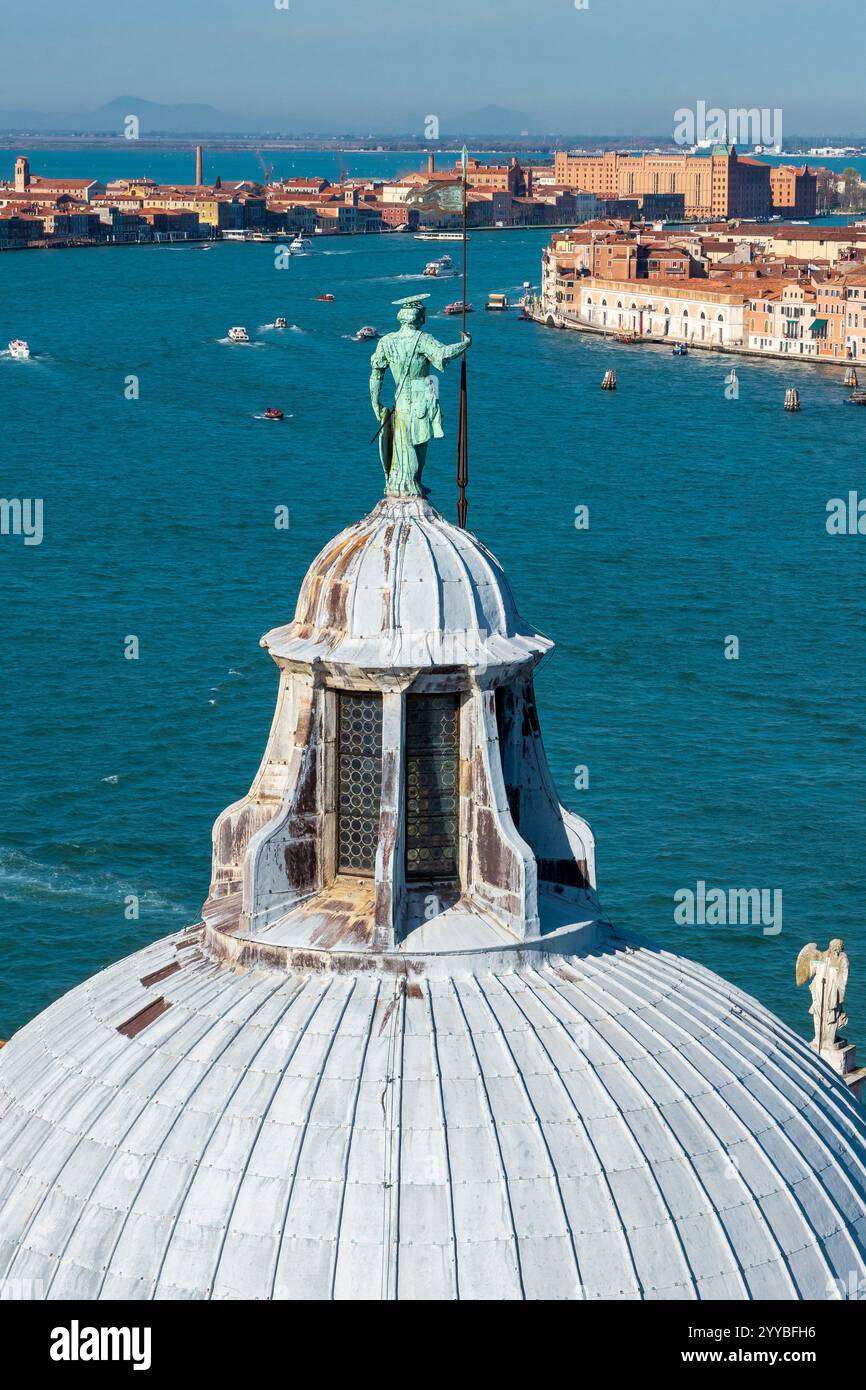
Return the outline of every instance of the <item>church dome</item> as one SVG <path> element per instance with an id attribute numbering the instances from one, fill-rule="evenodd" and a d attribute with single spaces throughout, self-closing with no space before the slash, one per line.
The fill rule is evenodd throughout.
<path id="1" fill-rule="evenodd" d="M 424 499 L 387 497 L 382 499 L 372 512 L 328 542 L 312 564 L 302 585 L 293 623 L 271 632 L 262 640 L 273 655 L 309 662 L 322 659 L 373 668 L 478 664 L 495 666 L 539 658 L 552 644 L 521 620 L 507 579 L 496 557 L 472 535 L 449 522 Z"/>
<path id="2" fill-rule="evenodd" d="M 51 1299 L 548 1299 L 821 1299 L 843 1297 L 866 1276 L 866 1128 L 852 1096 L 800 1039 L 752 999 L 706 970 L 641 942 L 596 927 L 551 947 L 404 960 L 399 973 L 383 958 L 370 969 L 273 968 L 263 959 L 240 971 L 209 957 L 200 928 L 159 942 L 89 980 L 30 1023 L 4 1048 L 0 1070 L 0 1277 L 38 1287 Z"/>

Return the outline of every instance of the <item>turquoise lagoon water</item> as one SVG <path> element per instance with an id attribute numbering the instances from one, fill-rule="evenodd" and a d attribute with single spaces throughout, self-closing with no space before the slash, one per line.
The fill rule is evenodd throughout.
<path id="1" fill-rule="evenodd" d="M 219 810 L 247 789 L 265 743 L 276 691 L 276 670 L 257 644 L 261 632 L 291 618 L 301 576 L 325 539 L 374 505 L 382 488 L 367 389 L 370 349 L 349 339 L 361 324 L 392 325 L 392 300 L 417 288 L 430 245 L 408 237 L 317 241 L 316 253 L 277 271 L 269 244 L 31 252 L 0 257 L 0 341 L 26 336 L 35 351 L 29 364 L 0 357 L 3 496 L 44 498 L 44 543 L 0 537 L 3 726 L 0 765 L 0 1038 L 97 968 L 196 918 L 209 878 L 210 827 Z M 847 407 L 839 370 L 737 360 L 739 400 L 724 396 L 730 358 L 623 345 L 475 312 L 470 360 L 471 472 L 469 524 L 505 563 L 523 614 L 558 643 L 537 677 L 546 746 L 563 799 L 589 819 L 598 838 L 601 895 L 611 917 L 729 976 L 806 1033 L 808 997 L 794 989 L 793 962 L 802 943 L 843 935 L 852 957 L 849 1036 L 866 1046 L 866 935 L 863 908 L 866 628 L 863 587 L 865 538 L 827 535 L 826 500 L 862 487 L 866 413 Z M 783 890 L 783 931 L 771 936 L 754 926 L 676 926 L 673 895 L 701 879 L 713 886 Z M 480 310 L 487 294 L 537 282 L 544 232 L 474 235 L 469 296 Z M 431 499 L 453 518 L 457 371 L 441 385 L 448 438 L 430 450 Z M 450 340 L 459 329 L 438 311 L 460 293 L 454 281 L 432 286 L 431 329 Z M 231 324 L 247 324 L 255 344 L 238 348 L 223 341 Z M 786 385 L 799 386 L 802 413 L 782 413 Z M 286 410 L 282 425 L 256 418 L 271 403 Z M 598 390 L 608 365 L 619 373 L 617 393 Z M 589 531 L 574 529 L 576 505 L 590 507 Z M 274 529 L 274 507 L 290 508 L 290 529 Z M 725 637 L 739 637 L 739 661 L 724 660 Z M 127 895 L 140 897 L 140 919 L 125 920 Z M 124 399 L 127 376 L 140 378 L 140 400 Z M 140 659 L 124 659 L 126 636 L 138 636 Z M 589 767 L 589 787 L 574 789 L 576 766 Z M 267 329 L 283 313 L 292 329 Z"/>

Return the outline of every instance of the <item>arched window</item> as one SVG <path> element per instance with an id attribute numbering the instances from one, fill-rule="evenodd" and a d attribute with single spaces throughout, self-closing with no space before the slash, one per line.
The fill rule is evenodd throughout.
<path id="1" fill-rule="evenodd" d="M 682 309 L 682 316 L 683 318 L 687 318 L 689 317 L 689 313 L 687 308 Z"/>
<path id="2" fill-rule="evenodd" d="M 702 321 L 706 319 L 706 315 L 704 311 L 701 311 L 699 317 Z"/>
<path id="3" fill-rule="evenodd" d="M 382 700 L 379 694 L 339 692 L 338 728 L 337 871 L 370 876 L 375 873 L 376 850 L 378 845 L 382 768 Z"/>
<path id="4" fill-rule="evenodd" d="M 458 871 L 459 771 L 458 695 L 450 694 L 408 695 L 406 705 L 405 761 L 406 771 L 406 875 L 409 880 L 456 880 Z"/>

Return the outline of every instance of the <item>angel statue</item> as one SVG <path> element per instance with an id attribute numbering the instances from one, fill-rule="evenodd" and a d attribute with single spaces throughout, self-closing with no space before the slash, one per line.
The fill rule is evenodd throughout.
<path id="1" fill-rule="evenodd" d="M 370 394 L 372 406 L 380 425 L 378 435 L 380 455 L 386 476 L 386 495 L 408 497 L 426 495 L 421 480 L 429 439 L 443 437 L 437 380 L 429 375 L 431 365 L 440 371 L 470 345 L 470 336 L 465 333 L 459 343 L 447 345 L 423 331 L 426 315 L 423 301 L 430 295 L 416 295 L 397 301 L 400 329 L 381 338 L 371 360 Z M 395 401 L 393 411 L 381 402 L 382 385 L 389 367 L 395 382 Z"/>
<path id="2" fill-rule="evenodd" d="M 798 986 L 810 981 L 812 1004 L 809 1011 L 814 1020 L 815 1036 L 812 1045 L 817 1051 L 827 1050 L 834 1051 L 844 1044 L 844 1039 L 837 1038 L 838 1031 L 847 1024 L 848 1018 L 842 1008 L 848 979 L 849 963 L 842 939 L 832 939 L 826 951 L 820 951 L 816 943 L 809 943 L 801 949 L 796 962 L 796 982 Z"/>

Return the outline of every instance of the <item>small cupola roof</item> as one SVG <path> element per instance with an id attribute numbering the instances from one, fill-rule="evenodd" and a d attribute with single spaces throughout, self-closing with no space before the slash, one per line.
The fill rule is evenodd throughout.
<path id="1" fill-rule="evenodd" d="M 275 659 L 284 658 L 308 664 L 321 660 L 371 670 L 465 666 L 489 668 L 536 663 L 553 644 L 521 619 L 508 581 L 497 558 L 470 533 L 451 524 L 425 498 L 385 496 L 371 512 L 329 541 L 309 568 L 301 589 L 294 621 L 269 632 L 261 641 Z"/>

